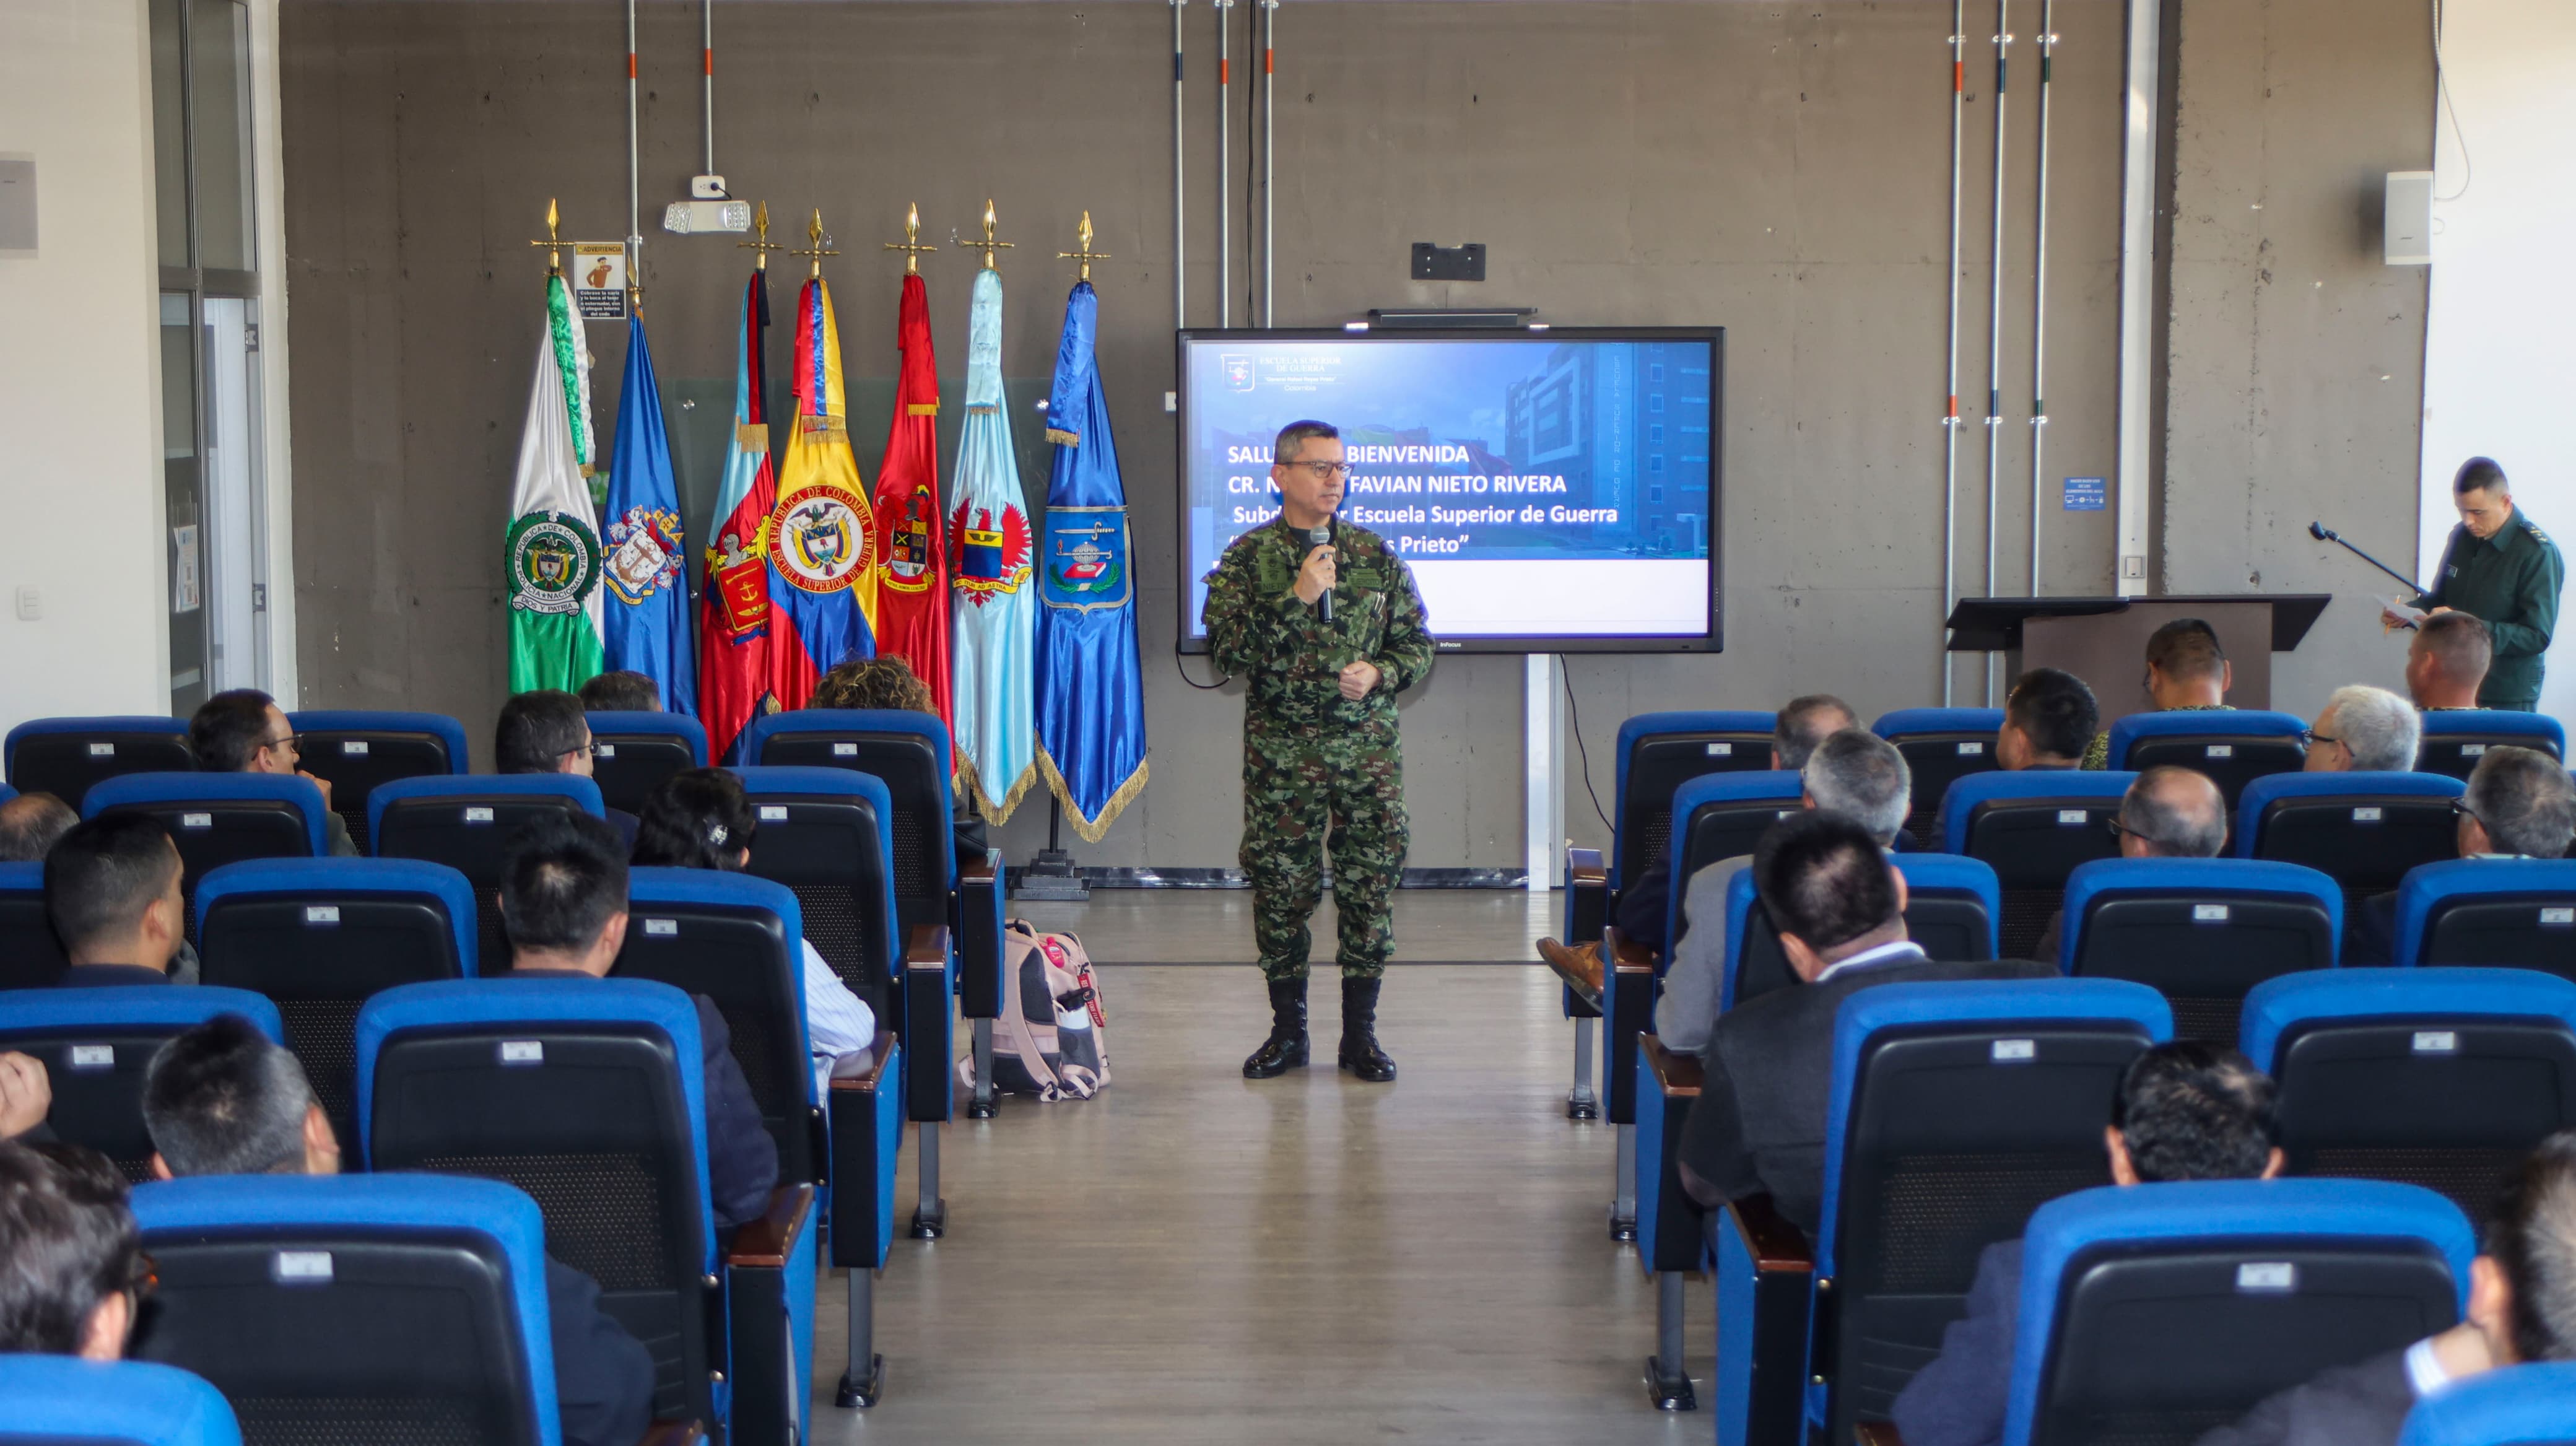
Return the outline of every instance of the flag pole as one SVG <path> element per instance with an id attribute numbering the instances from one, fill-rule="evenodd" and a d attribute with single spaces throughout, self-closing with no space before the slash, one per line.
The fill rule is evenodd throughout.
<path id="1" fill-rule="evenodd" d="M 2014 38 L 2009 30 L 2009 0 L 1997 0 L 1997 19 L 1994 39 L 1996 63 L 1993 105 L 1995 147 L 1993 197 L 1993 225 L 1990 275 L 1989 392 L 1987 420 L 1987 514 L 1985 587 L 1992 596 L 1997 582 L 1997 520 L 2001 427 L 2001 319 L 2004 253 L 2004 219 L 2006 188 L 2006 92 L 2008 47 Z M 1998 653 L 1988 652 L 1985 663 L 1985 707 L 1995 705 Z"/>
<path id="2" fill-rule="evenodd" d="M 1958 405 L 1958 349 L 1961 293 L 1964 64 L 1964 0 L 1953 0 L 1953 26 L 1949 39 L 1952 52 L 1953 88 L 1951 115 L 1947 346 L 1945 351 L 1947 412 L 1943 422 L 1945 449 L 1945 525 L 1942 567 L 1944 584 L 1943 625 L 1956 601 L 1957 443 L 1961 421 Z M 1955 666 L 1949 652 L 1940 652 L 1942 707 L 1952 706 L 1954 699 Z"/>
<path id="3" fill-rule="evenodd" d="M 2049 185 L 2048 174 L 2053 50 L 2058 38 L 2051 27 L 2054 0 L 2042 0 L 2039 34 L 2036 206 L 2034 233 L 2033 412 L 2031 419 L 2031 596 L 2038 597 L 2042 589 L 2040 538 L 2043 513 L 2043 449 L 2048 418 L 2044 401 L 2045 332 Z"/>

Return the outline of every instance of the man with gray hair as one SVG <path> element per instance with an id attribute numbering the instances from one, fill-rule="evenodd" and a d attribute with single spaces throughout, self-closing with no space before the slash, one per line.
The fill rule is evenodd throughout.
<path id="1" fill-rule="evenodd" d="M 341 1173 L 341 1154 L 331 1124 L 316 1099 L 299 1062 L 240 1015 L 226 1014 L 174 1036 L 156 1051 L 145 1071 L 142 1113 L 155 1150 L 149 1165 L 155 1178 L 256 1174 L 329 1176 Z M 548 1257 L 545 1262 L 547 1304 L 562 1440 L 569 1446 L 632 1446 L 650 1423 L 655 1368 L 648 1350 L 599 1308 L 596 1282 Z"/>
<path id="2" fill-rule="evenodd" d="M 0 804 L 0 862 L 41 862 L 54 844 L 80 822 L 79 815 L 54 795 L 42 791 L 26 793 Z"/>
<path id="3" fill-rule="evenodd" d="M 2410 771 L 2414 767 L 2420 739 L 2421 719 L 2409 703 L 2386 689 L 2353 684 L 2334 691 L 2308 732 L 2304 771 Z"/>
<path id="4" fill-rule="evenodd" d="M 2576 784 L 2556 760 L 2533 749 L 2499 746 L 2489 748 L 2468 779 L 2465 796 L 2453 804 L 2459 815 L 2455 839 L 2461 859 L 2564 858 L 2576 836 Z M 2341 957 L 2346 967 L 2394 964 L 2396 891 L 2368 897 L 2350 913 Z"/>
<path id="5" fill-rule="evenodd" d="M 2215 858 L 2225 849 L 2230 825 L 2223 797 L 2210 778 L 2192 769 L 2167 765 L 2144 770 L 2126 791 L 2113 825 L 2122 858 Z M 2063 910 L 2052 916 L 2033 952 L 2042 962 L 2054 962 L 2062 946 Z"/>
<path id="6" fill-rule="evenodd" d="M 1682 928 L 1655 1012 L 1656 1032 L 1665 1046 L 1677 1052 L 1696 1052 L 1705 1045 L 1717 1017 L 1724 973 L 1726 892 L 1734 876 L 1752 865 L 1750 854 L 1717 861 L 1694 872 L 1689 881 L 1682 913 Z M 1849 727 L 1828 736 L 1806 757 L 1801 772 L 1803 807 L 1844 815 L 1860 825 L 1883 850 L 1893 847 L 1910 811 L 1910 771 L 1901 753 L 1890 743 L 1859 727 Z"/>

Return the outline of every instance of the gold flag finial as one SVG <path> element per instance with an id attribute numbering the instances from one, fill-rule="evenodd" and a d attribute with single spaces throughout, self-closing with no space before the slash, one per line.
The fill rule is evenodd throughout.
<path id="1" fill-rule="evenodd" d="M 983 236 L 981 240 L 962 241 L 953 243 L 967 249 L 981 249 L 984 253 L 984 268 L 990 270 L 998 270 L 996 253 L 1000 249 L 1012 249 L 1015 244 L 995 240 L 997 220 L 993 201 L 989 197 L 983 217 Z"/>
<path id="2" fill-rule="evenodd" d="M 1114 259 L 1108 254 L 1095 252 L 1092 247 L 1095 234 L 1089 213 L 1084 210 L 1077 233 L 1079 249 L 1075 252 L 1057 253 L 1058 259 L 1076 259 L 1080 264 L 1079 279 L 1085 282 L 1089 281 L 1090 264 L 1096 260 Z"/>
<path id="3" fill-rule="evenodd" d="M 549 275 L 561 275 L 560 257 L 561 249 L 566 243 L 560 239 L 560 213 L 555 198 L 550 197 L 546 217 L 548 236 L 545 240 L 533 240 L 528 244 L 548 250 Z"/>
<path id="4" fill-rule="evenodd" d="M 931 253 L 939 249 L 934 245 L 918 244 L 919 220 L 917 202 L 909 207 L 906 222 L 906 240 L 901 243 L 883 243 L 884 250 L 906 253 L 906 274 L 917 274 L 919 254 Z"/>
<path id="5" fill-rule="evenodd" d="M 808 233 L 811 244 L 810 249 L 790 249 L 789 255 L 812 257 L 811 278 L 820 279 L 820 263 L 823 258 L 840 254 L 828 244 L 831 239 L 823 229 L 818 208 L 813 211 Z"/>
<path id="6" fill-rule="evenodd" d="M 737 243 L 738 249 L 751 249 L 755 251 L 756 269 L 765 271 L 767 252 L 787 249 L 782 243 L 768 243 L 766 239 L 770 221 L 765 200 L 758 203 L 755 215 L 756 240 Z"/>

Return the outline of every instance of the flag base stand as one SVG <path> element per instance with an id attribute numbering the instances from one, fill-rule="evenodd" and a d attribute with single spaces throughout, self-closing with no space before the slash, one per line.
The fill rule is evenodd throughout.
<path id="1" fill-rule="evenodd" d="M 1090 896 L 1089 887 L 1077 868 L 1074 856 L 1060 846 L 1061 803 L 1050 795 L 1049 846 L 1035 855 L 1030 864 L 1020 871 L 1010 895 L 1015 900 L 1087 902 Z"/>

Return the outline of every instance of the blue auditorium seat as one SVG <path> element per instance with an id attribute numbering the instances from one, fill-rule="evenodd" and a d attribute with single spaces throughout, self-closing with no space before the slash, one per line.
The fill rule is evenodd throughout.
<path id="1" fill-rule="evenodd" d="M 231 1407 L 214 1387 L 185 1371 L 146 1362 L 97 1363 L 71 1357 L 8 1353 L 0 1356 L 0 1438 L 0 1446 L 242 1446 L 242 1436 Z"/>
<path id="2" fill-rule="evenodd" d="M 2447 1196 L 2475 1222 L 2486 1219 L 2507 1176 L 2541 1139 L 2576 1124 L 2576 981 L 2528 970 L 2463 967 L 2437 970 L 2376 968 L 2281 976 L 2259 986 L 2246 1000 L 2241 1045 L 2250 1060 L 2276 1078 L 2280 1140 L 2291 1174 L 2388 1179 L 2429 1187 Z"/>
<path id="3" fill-rule="evenodd" d="M 364 999 L 396 985 L 468 977 L 478 973 L 477 904 L 465 876 L 445 865 L 410 859 L 313 858 L 245 861 L 215 869 L 199 883 L 194 903 L 203 983 L 251 990 L 275 1002 L 285 1023 L 287 1046 L 295 1053 L 345 1145 L 354 1152 L 354 1025 Z"/>
<path id="4" fill-rule="evenodd" d="M 709 764 L 709 745 L 703 725 L 688 713 L 600 710 L 586 714 L 596 748 L 593 775 L 608 807 L 640 814 L 646 802 L 674 772 Z"/>
<path id="5" fill-rule="evenodd" d="M 2236 857 L 2307 865 L 2332 877 L 2343 890 L 2348 913 L 2366 896 L 2395 890 L 2407 872 L 2419 865 L 2456 858 L 2457 817 L 2450 806 L 2463 792 L 2461 781 L 2428 772 L 2275 773 L 2250 782 L 2237 803 L 2232 851 Z"/>
<path id="6" fill-rule="evenodd" d="M 247 991 L 213 986 L 117 987 L 16 990 L 0 994 L 0 1048 L 26 1052 L 45 1064 L 53 1099 L 47 1122 L 58 1138 L 99 1150 L 132 1180 L 146 1179 L 153 1148 L 139 1108 L 145 1070 L 153 1053 L 170 1037 L 224 1013 L 242 1014 L 274 1041 L 285 1042 L 279 1011 L 267 998 Z"/>
<path id="7" fill-rule="evenodd" d="M 470 772 L 468 746 L 458 720 L 436 713 L 366 710 L 308 710 L 288 713 L 288 720 L 298 739 L 300 767 L 332 785 L 332 805 L 362 848 L 369 847 L 368 804 L 375 786 L 404 778 Z"/>
<path id="8" fill-rule="evenodd" d="M 2445 709 L 2422 713 L 2422 730 L 2416 769 L 2466 780 L 2490 747 L 2511 746 L 2535 749 L 2562 761 L 2566 757 L 2565 730 L 2557 718 L 2538 713 L 2481 709 Z"/>
<path id="9" fill-rule="evenodd" d="M 92 786 L 81 809 L 85 820 L 112 814 L 140 814 L 155 818 L 168 830 L 183 862 L 182 890 L 193 940 L 193 896 L 201 879 L 213 869 L 250 859 L 328 857 L 327 808 L 318 785 L 300 776 L 229 773 L 170 772 L 126 774 Z"/>
<path id="10" fill-rule="evenodd" d="M 1916 848 L 1930 848 L 1935 841 L 1934 824 L 1948 785 L 1964 775 L 1995 770 L 1997 737 L 2005 720 L 2005 710 L 1990 708 L 1923 708 L 1898 709 L 1881 716 L 1871 727 L 1874 734 L 1896 746 L 1909 766 L 1912 802 L 1907 824 Z"/>
<path id="11" fill-rule="evenodd" d="M 1942 852 L 1981 859 L 1995 869 L 2002 892 L 2003 914 L 1998 926 L 1998 953 L 2005 958 L 2031 958 L 2049 917 L 2058 910 L 2067 876 L 2082 862 L 2118 856 L 2117 841 L 2108 828 L 2135 773 L 2067 769 L 1984 773 L 1958 779 L 1945 795 L 1939 818 Z"/>
<path id="12" fill-rule="evenodd" d="M 727 1246 L 716 1236 L 709 1180 L 701 1045 L 696 1008 L 686 993 L 656 981 L 511 979 L 407 985 L 375 996 L 361 1010 L 357 1027 L 360 1137 L 368 1168 L 486 1176 L 526 1189 L 545 1210 L 547 1251 L 600 1283 L 602 1307 L 648 1347 L 656 1360 L 656 1417 L 705 1421 L 713 1438 L 784 1442 L 810 1395 L 816 1244 L 811 1183 L 780 1184 L 767 1214 L 743 1223 Z"/>
<path id="13" fill-rule="evenodd" d="M 2316 870 L 2292 864 L 2244 859 L 2121 859 L 2089 861 L 2072 872 L 2066 889 L 2058 968 L 2069 976 L 2136 980 L 2159 990 L 2173 1006 L 2180 1037 L 2231 1045 L 2237 1039 L 2239 1009 L 2247 990 L 2276 975 L 2334 968 L 2343 926 L 2343 896 L 2333 880 Z"/>
<path id="14" fill-rule="evenodd" d="M 36 718 L 12 728 L 0 743 L 8 784 L 21 793 L 48 792 L 78 810 L 90 787 L 103 779 L 138 772 L 188 771 L 196 768 L 185 719 L 153 716 Z"/>
<path id="15" fill-rule="evenodd" d="M 450 866 L 464 875 L 473 889 L 478 913 L 478 948 L 484 972 L 498 973 L 507 968 L 511 954 L 502 925 L 499 897 L 508 840 L 526 820 L 546 812 L 583 812 L 605 818 L 600 791 L 590 778 L 563 774 L 528 775 L 424 775 L 388 781 L 371 791 L 368 806 L 369 853 L 379 857 L 420 859 Z"/>
<path id="16" fill-rule="evenodd" d="M 2451 1384 L 2417 1405 L 2407 1416 L 2396 1446 L 2567 1446 L 2576 1439 L 2576 1362 L 2550 1362 L 2509 1367 Z"/>
<path id="17" fill-rule="evenodd" d="M 1860 1421 L 1885 1419 L 1898 1392 L 1939 1350 L 1946 1325 L 1961 1316 L 1984 1247 L 2019 1235 L 2035 1207 L 2109 1180 L 2102 1132 L 2121 1077 L 2140 1052 L 2172 1037 L 2172 1012 L 2152 989 L 2122 980 L 2033 980 L 1896 984 L 1865 990 L 1837 1011 L 1820 1231 L 1809 1261 L 1763 1260 L 1752 1244 L 1780 1227 L 1760 1225 L 1770 1202 L 1732 1204 L 1716 1234 L 1719 1301 L 1748 1303 L 1759 1315 L 1722 1315 L 1717 1394 L 1721 1443 L 1801 1439 L 1801 1415 L 1829 1440 L 1850 1441 Z M 1762 1351 L 1768 1340 L 1799 1341 L 1800 1348 Z M 1729 1350 L 1730 1334 L 1752 1347 Z"/>
<path id="18" fill-rule="evenodd" d="M 2304 767 L 2306 723 L 2292 714 L 2263 710 L 2178 710 L 2129 714 L 2111 725 L 2107 757 L 2112 767 L 2137 772 L 2159 766 L 2183 766 L 2208 775 L 2232 810 L 2248 782 L 2266 775 L 2299 771 Z"/>
<path id="19" fill-rule="evenodd" d="M 1981 861 L 1949 854 L 1901 853 L 1888 856 L 1907 884 L 1908 898 L 1904 916 L 1911 939 L 1937 962 L 1982 962 L 1996 958 L 1996 922 L 2002 915 L 2000 886 L 1993 869 Z M 1746 868 L 1729 879 L 1725 900 L 1725 969 L 1720 996 L 1721 1011 L 1797 982 L 1767 911 L 1759 906 L 1752 871 Z"/>
<path id="20" fill-rule="evenodd" d="M 2092 1190 L 2054 1201 L 2036 1211 L 2026 1233 L 2005 1446 L 2057 1446 L 2110 1439 L 2187 1441 L 2241 1416 L 2260 1400 L 2329 1369 L 2403 1347 L 2456 1323 L 2464 1306 L 2475 1242 L 2467 1218 L 2433 1191 L 2378 1180 L 2295 1180 L 2168 1183 Z"/>
<path id="21" fill-rule="evenodd" d="M 2397 894 L 2395 962 L 2400 965 L 2492 965 L 2531 968 L 2576 977 L 2576 860 L 2502 859 L 2455 860 L 2422 866 L 2408 873 Z"/>
<path id="22" fill-rule="evenodd" d="M 52 929 L 44 898 L 42 862 L 0 863 L 0 990 L 51 987 L 60 977 L 68 962 Z"/>

